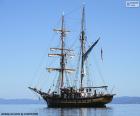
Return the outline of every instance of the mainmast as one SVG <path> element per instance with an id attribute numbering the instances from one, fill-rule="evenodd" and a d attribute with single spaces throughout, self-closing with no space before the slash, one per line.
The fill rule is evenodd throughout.
<path id="1" fill-rule="evenodd" d="M 98 38 L 86 51 L 85 46 L 86 39 L 85 34 L 85 6 L 83 6 L 82 14 L 81 29 L 81 34 L 80 38 L 81 42 L 81 58 L 82 56 L 81 61 L 81 89 L 83 86 L 83 81 L 85 70 L 84 69 L 84 65 L 85 61 L 92 50 L 96 45 L 98 42 L 100 38 Z"/>
<path id="2" fill-rule="evenodd" d="M 85 24 L 84 26 L 85 20 L 85 8 L 83 5 L 82 14 L 81 29 L 81 38 L 80 36 L 81 44 L 81 52 L 82 56 L 81 63 L 81 89 L 83 87 L 83 83 L 82 80 L 83 82 L 84 72 L 84 58 L 83 57 L 85 53 Z"/>

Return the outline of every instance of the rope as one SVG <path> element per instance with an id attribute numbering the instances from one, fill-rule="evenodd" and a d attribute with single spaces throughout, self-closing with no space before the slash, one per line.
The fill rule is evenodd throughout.
<path id="1" fill-rule="evenodd" d="M 80 68 L 80 66 L 79 68 L 81 58 L 80 55 L 81 57 L 81 52 L 79 51 L 80 52 L 79 55 L 77 65 L 77 69 L 76 67 L 77 70 L 75 75 L 75 79 L 74 82 L 75 80 L 74 85 L 76 87 L 78 79 L 77 80 L 79 72 Z"/>
<path id="2" fill-rule="evenodd" d="M 39 70 L 43 63 L 46 56 L 46 52 L 50 50 L 49 49 L 48 47 L 45 51 L 45 55 L 44 53 L 43 55 L 38 65 L 38 66 L 33 74 L 33 77 L 32 77 L 30 82 L 32 82 L 28 85 L 33 86 L 33 80 L 37 78 L 37 73 L 38 75 Z M 53 42 L 56 34 L 54 33 L 51 38 L 51 42 Z M 55 25 L 56 28 L 56 24 L 57 26 L 60 21 L 60 18 L 59 20 Z M 37 86 L 38 84 L 40 77 L 37 81 Z M 36 85 L 35 84 L 35 86 L 36 86 Z"/>
<path id="3" fill-rule="evenodd" d="M 94 60 L 95 58 L 95 64 L 98 70 L 99 75 L 104 85 L 105 85 L 105 82 L 100 68 L 98 62 L 97 64 L 96 54 L 96 52 L 94 56 L 95 56 Z"/>

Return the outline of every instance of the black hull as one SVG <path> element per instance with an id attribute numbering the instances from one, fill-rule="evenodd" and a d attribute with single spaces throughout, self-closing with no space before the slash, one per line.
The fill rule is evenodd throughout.
<path id="1" fill-rule="evenodd" d="M 43 99 L 47 102 L 48 106 L 49 107 L 53 108 L 60 107 L 106 107 L 106 104 L 112 101 L 113 97 L 113 95 L 108 95 L 110 96 L 103 96 L 91 98 L 87 98 L 71 99 L 64 99 L 60 98 L 48 97 L 43 97 Z"/>
<path id="2" fill-rule="evenodd" d="M 74 104 L 67 103 L 61 104 L 62 103 L 58 104 L 49 104 L 48 107 L 51 108 L 84 108 L 91 107 L 98 108 L 102 108 L 106 107 L 106 105 L 101 103 L 93 103 L 95 104 L 91 103 L 87 103 L 87 104 L 82 103 L 78 103 Z"/>

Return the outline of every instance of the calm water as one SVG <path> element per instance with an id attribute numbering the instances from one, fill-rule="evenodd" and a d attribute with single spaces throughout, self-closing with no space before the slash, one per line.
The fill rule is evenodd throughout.
<path id="1" fill-rule="evenodd" d="M 48 108 L 44 105 L 0 105 L 0 115 L 5 116 L 9 115 L 10 116 L 29 116 L 140 116 L 140 104 L 128 104 L 124 105 L 116 104 L 109 104 L 107 108 Z M 6 113 L 8 114 L 5 114 Z"/>

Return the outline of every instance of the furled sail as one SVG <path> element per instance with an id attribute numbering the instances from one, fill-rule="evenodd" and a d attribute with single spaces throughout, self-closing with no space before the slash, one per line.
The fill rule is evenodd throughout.
<path id="1" fill-rule="evenodd" d="M 84 62 L 86 60 L 89 54 L 93 48 L 98 42 L 100 38 L 96 40 L 93 44 L 86 52 L 83 56 Z"/>
<path id="2" fill-rule="evenodd" d="M 68 73 L 71 73 L 75 71 L 75 69 L 63 68 L 65 69 L 57 68 L 47 68 L 48 72 L 55 71 L 59 71 L 64 70 Z"/>

